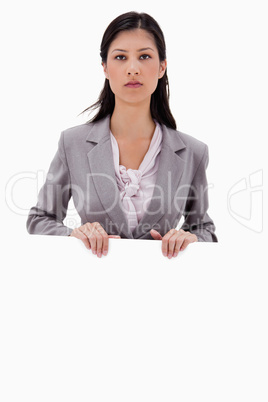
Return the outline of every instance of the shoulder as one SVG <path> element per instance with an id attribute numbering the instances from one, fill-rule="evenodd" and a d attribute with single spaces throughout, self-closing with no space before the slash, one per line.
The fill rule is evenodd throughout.
<path id="1" fill-rule="evenodd" d="M 106 140 L 110 138 L 110 130 L 109 126 L 110 122 L 109 116 L 94 122 L 88 122 L 83 124 L 68 128 L 61 133 L 61 137 L 63 142 L 66 147 L 70 147 L 74 146 L 78 147 L 83 146 L 87 142 L 93 142 L 98 143 Z"/>
<path id="2" fill-rule="evenodd" d="M 83 154 L 83 152 L 88 152 L 90 148 L 90 144 L 88 141 L 92 140 L 92 135 L 94 131 L 93 129 L 95 123 L 85 123 L 76 126 L 70 127 L 62 131 L 60 136 L 59 145 L 60 149 L 63 149 L 66 155 L 75 155 L 76 157 Z M 97 134 L 93 139 L 93 143 L 95 138 L 98 143 Z"/>
<path id="3" fill-rule="evenodd" d="M 181 160 L 184 162 L 186 169 L 194 174 L 198 168 L 202 170 L 206 169 L 208 162 L 209 158 L 208 153 L 208 148 L 207 144 L 191 135 L 185 133 L 181 131 L 172 129 L 165 126 L 163 126 L 163 143 L 164 147 L 169 149 L 171 152 L 175 152 L 180 159 L 177 161 Z"/>
<path id="4" fill-rule="evenodd" d="M 83 124 L 70 127 L 62 131 L 61 136 L 62 141 L 67 145 L 74 143 L 72 142 L 82 141 L 86 141 L 87 136 L 88 136 L 92 126 L 92 123 L 87 123 Z"/>
<path id="5" fill-rule="evenodd" d="M 207 144 L 200 140 L 190 135 L 180 131 L 176 130 L 175 131 L 176 133 L 184 143 L 186 147 L 186 149 L 191 150 L 191 151 L 199 154 L 203 154 L 207 149 L 208 148 Z"/>
<path id="6" fill-rule="evenodd" d="M 193 136 L 185 133 L 181 131 L 173 129 L 163 126 L 163 129 L 165 142 L 175 153 L 179 152 L 181 156 L 191 155 L 198 159 L 203 157 L 204 154 L 208 153 L 208 148 L 207 144 Z"/>

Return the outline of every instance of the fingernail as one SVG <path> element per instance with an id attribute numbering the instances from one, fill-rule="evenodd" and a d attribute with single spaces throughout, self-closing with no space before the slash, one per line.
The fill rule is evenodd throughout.
<path id="1" fill-rule="evenodd" d="M 96 250 L 92 250 L 92 252 L 95 256 L 97 254 Z"/>
<path id="2" fill-rule="evenodd" d="M 179 252 L 176 252 L 172 255 L 175 257 L 177 257 L 178 253 Z"/>
<path id="3" fill-rule="evenodd" d="M 103 251 L 103 255 L 106 256 L 108 253 L 108 251 Z"/>
<path id="4" fill-rule="evenodd" d="M 97 255 L 100 259 L 102 255 L 102 253 L 100 252 L 98 252 Z"/>
<path id="5" fill-rule="evenodd" d="M 168 254 L 168 257 L 169 259 L 172 258 L 172 254 Z"/>
<path id="6" fill-rule="evenodd" d="M 167 253 L 165 252 L 163 252 L 163 256 L 166 257 L 167 255 Z"/>

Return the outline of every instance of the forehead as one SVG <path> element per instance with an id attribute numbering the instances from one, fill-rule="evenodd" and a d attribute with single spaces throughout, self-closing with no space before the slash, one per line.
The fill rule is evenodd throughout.
<path id="1" fill-rule="evenodd" d="M 128 50 L 136 50 L 142 48 L 150 47 L 157 50 L 153 35 L 143 29 L 135 29 L 132 30 L 120 32 L 112 42 L 110 46 L 109 51 L 113 51 L 113 49 L 118 48 Z"/>

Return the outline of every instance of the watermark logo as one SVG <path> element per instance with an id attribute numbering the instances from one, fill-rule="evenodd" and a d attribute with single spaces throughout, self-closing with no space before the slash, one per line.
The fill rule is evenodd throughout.
<path id="1" fill-rule="evenodd" d="M 227 204 L 230 215 L 238 222 L 245 227 L 257 233 L 261 233 L 263 230 L 263 171 L 262 169 L 250 174 L 247 178 L 243 178 L 234 184 L 230 189 L 227 196 Z"/>
<path id="2" fill-rule="evenodd" d="M 77 225 L 77 215 L 82 211 L 91 216 L 104 216 L 112 210 L 119 201 L 120 194 L 117 190 L 117 185 L 110 175 L 99 173 L 87 174 L 83 187 L 76 184 L 70 184 L 62 185 L 57 182 L 57 177 L 50 173 L 46 175 L 44 171 L 39 170 L 35 172 L 20 172 L 11 176 L 6 185 L 6 204 L 13 213 L 24 216 L 29 215 L 29 208 L 23 208 L 20 197 L 15 195 L 17 191 L 16 186 L 24 180 L 30 180 L 38 199 L 38 206 L 48 212 L 59 217 L 67 213 L 68 225 L 73 226 Z M 201 185 L 197 187 L 187 184 L 180 184 L 174 194 L 170 172 L 166 172 L 168 184 L 165 193 L 162 187 L 155 183 L 153 194 L 149 197 L 145 194 L 141 197 L 143 204 L 139 213 L 144 210 L 148 215 L 163 214 L 165 213 L 172 216 L 184 214 L 186 212 L 188 216 L 193 215 L 193 219 L 202 218 L 207 210 L 208 191 L 215 186 L 211 184 L 205 186 Z M 263 231 L 263 170 L 260 169 L 243 178 L 232 185 L 227 194 L 227 206 L 228 212 L 240 225 L 259 234 Z M 111 189 L 106 191 L 109 198 L 109 203 L 104 210 L 97 197 L 89 197 L 95 192 L 92 177 L 99 176 L 103 187 Z M 120 203 L 121 208 L 124 213 L 129 213 L 129 197 L 125 197 L 125 202 Z M 74 204 L 70 209 L 69 198 L 70 193 L 73 197 Z M 187 203 L 191 204 L 191 209 L 187 210 Z M 153 186 L 148 184 L 144 191 Z"/>

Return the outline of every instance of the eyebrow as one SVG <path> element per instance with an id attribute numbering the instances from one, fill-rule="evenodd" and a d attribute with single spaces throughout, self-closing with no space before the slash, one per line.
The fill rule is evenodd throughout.
<path id="1" fill-rule="evenodd" d="M 138 50 L 138 52 L 147 51 L 145 50 L 150 50 L 154 51 L 152 48 L 148 47 L 147 48 L 143 48 Z M 128 53 L 128 52 L 127 50 L 119 49 L 114 49 L 112 52 L 112 53 L 117 51 L 121 52 L 125 52 Z"/>

